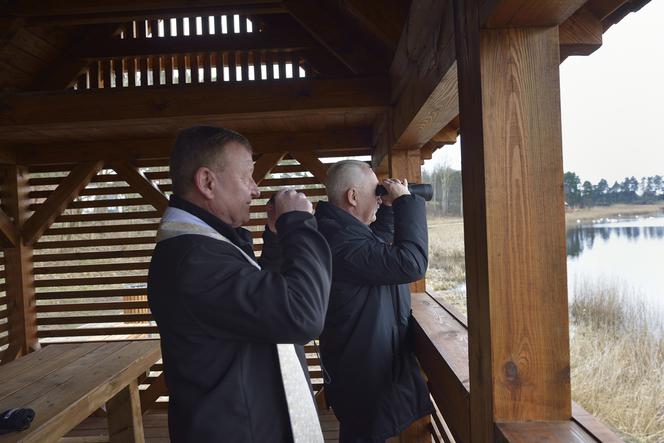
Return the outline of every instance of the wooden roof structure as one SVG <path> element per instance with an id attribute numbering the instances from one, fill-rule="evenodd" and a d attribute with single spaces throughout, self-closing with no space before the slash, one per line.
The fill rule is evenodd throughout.
<path id="1" fill-rule="evenodd" d="M 325 158 L 369 155 L 376 173 L 419 180 L 421 163 L 461 133 L 469 322 L 427 298 L 414 297 L 419 357 L 440 411 L 419 438 L 465 441 L 612 441 L 615 437 L 587 414 L 571 408 L 558 65 L 568 56 L 588 55 L 601 46 L 603 32 L 648 0 L 182 0 L 16 0 L 0 10 L 0 164 L 2 168 L 0 239 L 3 247 L 0 302 L 0 363 L 6 363 L 52 342 L 150 337 L 157 332 L 145 302 L 146 271 L 156 228 L 171 188 L 166 165 L 176 130 L 195 124 L 212 124 L 233 128 L 250 138 L 256 154 L 255 177 L 266 198 L 282 186 L 297 186 L 315 200 L 324 197 Z M 265 200 L 256 200 L 250 228 L 264 224 Z M 163 388 L 163 378 L 154 377 L 145 397 L 154 403 Z M 319 380 L 321 371 L 312 368 L 312 379 Z M 424 293 L 422 281 L 413 290 Z"/>

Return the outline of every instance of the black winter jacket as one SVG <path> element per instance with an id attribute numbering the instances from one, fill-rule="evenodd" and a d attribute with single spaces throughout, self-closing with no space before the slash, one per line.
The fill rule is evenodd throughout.
<path id="1" fill-rule="evenodd" d="M 319 334 L 322 329 L 330 289 L 331 258 L 327 244 L 316 228 L 316 221 L 309 213 L 291 212 L 280 217 L 277 222 L 279 244 L 285 257 L 277 272 L 265 268 L 276 265 L 266 259 L 280 256 L 271 237 L 266 236 L 261 270 L 256 269 L 230 244 L 200 235 L 184 235 L 160 242 L 155 248 L 148 276 L 148 294 L 149 304 L 159 329 L 166 380 L 169 391 L 169 428 L 171 440 L 175 442 L 291 442 L 292 438 L 275 343 L 292 343 L 303 345 Z M 249 232 L 243 229 L 234 229 L 200 208 L 177 199 L 175 205 L 199 217 L 253 257 Z M 304 373 L 308 374 L 302 346 L 296 346 Z"/>
<path id="2" fill-rule="evenodd" d="M 427 268 L 427 253 L 428 241 L 424 199 L 414 196 L 402 196 L 394 201 L 393 208 L 382 206 L 371 229 L 346 212 L 328 203 L 319 202 L 316 213 L 320 231 L 330 243 L 333 260 L 333 280 L 325 326 L 320 339 L 322 363 L 329 376 L 325 386 L 326 397 L 339 421 L 356 435 L 367 438 L 386 438 L 399 434 L 414 421 L 430 413 L 432 409 L 428 391 L 419 369 L 410 339 L 411 304 L 408 284 L 423 277 Z"/>

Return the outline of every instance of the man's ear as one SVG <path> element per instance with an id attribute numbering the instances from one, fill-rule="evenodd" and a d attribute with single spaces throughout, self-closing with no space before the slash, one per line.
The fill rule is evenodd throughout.
<path id="1" fill-rule="evenodd" d="M 204 166 L 197 169 L 194 175 L 194 186 L 198 193 L 208 199 L 214 199 L 213 189 L 216 178 L 211 170 Z"/>
<path id="2" fill-rule="evenodd" d="M 349 205 L 354 207 L 357 206 L 358 198 L 358 193 L 357 189 L 353 187 L 353 188 L 348 189 L 347 193 L 346 194 L 346 198 Z"/>

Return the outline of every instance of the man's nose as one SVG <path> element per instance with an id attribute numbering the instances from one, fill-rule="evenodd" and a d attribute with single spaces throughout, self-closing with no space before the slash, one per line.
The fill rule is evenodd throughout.
<path id="1" fill-rule="evenodd" d="M 260 191 L 256 183 L 252 179 L 252 185 L 251 194 L 253 198 L 258 198 L 260 194 Z"/>

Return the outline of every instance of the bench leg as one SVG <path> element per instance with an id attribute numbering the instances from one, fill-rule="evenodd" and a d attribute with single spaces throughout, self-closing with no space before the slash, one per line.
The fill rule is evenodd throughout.
<path id="1" fill-rule="evenodd" d="M 137 381 L 134 380 L 111 399 L 107 403 L 107 417 L 109 432 L 109 438 L 111 443 L 144 443 L 144 432 L 143 427 L 139 393 Z"/>

